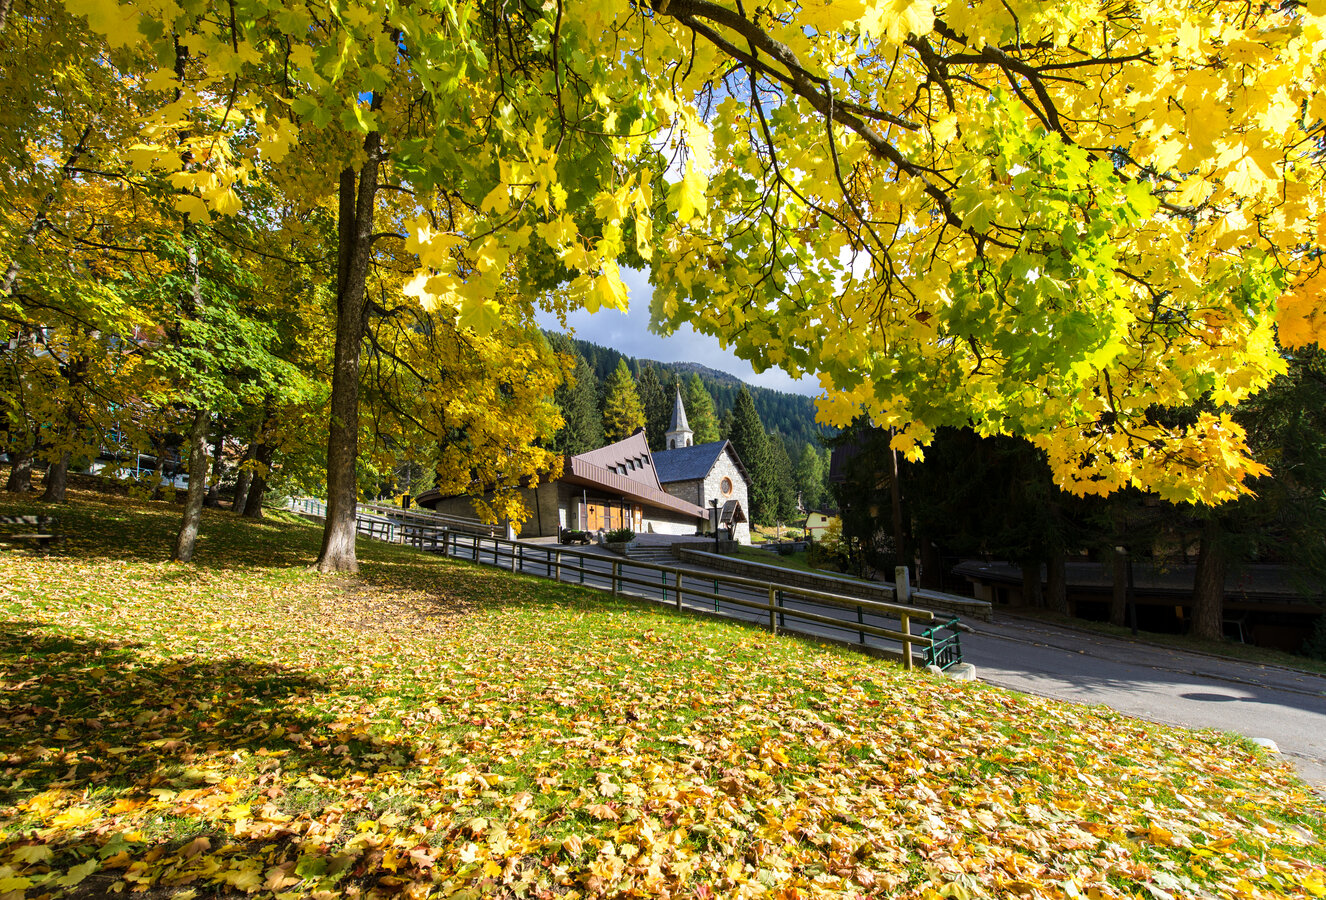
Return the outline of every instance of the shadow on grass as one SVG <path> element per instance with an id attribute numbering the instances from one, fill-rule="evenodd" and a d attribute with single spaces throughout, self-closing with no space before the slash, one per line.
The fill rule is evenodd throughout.
<path id="1" fill-rule="evenodd" d="M 11 622 L 0 625 L 0 777 L 0 808 L 16 805 L 49 788 L 63 788 L 109 799 L 148 795 L 148 791 L 206 788 L 235 766 L 280 767 L 287 773 L 337 777 L 344 773 L 407 763 L 413 756 L 412 746 L 399 741 L 380 741 L 364 732 L 343 732 L 318 713 L 319 700 L 333 692 L 325 683 L 290 669 L 233 658 L 158 661 L 143 657 L 136 646 L 62 636 L 38 623 Z"/>
<path id="2" fill-rule="evenodd" d="M 62 504 L 42 504 L 29 495 L 0 494 L 0 515 L 39 515 L 55 517 L 61 541 L 54 552 L 62 556 L 74 556 L 88 559 L 105 558 L 152 562 L 169 561 L 183 512 L 180 506 L 164 501 L 148 501 L 85 491 L 70 491 L 70 502 Z M 227 510 L 205 509 L 193 563 L 200 567 L 219 570 L 256 567 L 285 567 L 306 566 L 316 558 L 319 547 L 320 529 L 299 524 L 288 514 L 273 511 L 265 520 L 244 519 Z"/>

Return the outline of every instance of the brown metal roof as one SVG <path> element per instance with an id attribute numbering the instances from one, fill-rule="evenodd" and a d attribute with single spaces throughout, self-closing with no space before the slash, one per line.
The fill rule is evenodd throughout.
<path id="1" fill-rule="evenodd" d="M 672 511 L 706 520 L 709 515 L 702 507 L 686 502 L 640 480 L 622 475 L 590 462 L 583 456 L 566 457 L 561 480 L 569 483 L 598 488 L 616 493 L 645 505 Z"/>
<path id="2" fill-rule="evenodd" d="M 643 428 L 626 438 L 600 448 L 580 454 L 573 458 L 606 470 L 623 469 L 627 471 L 618 473 L 631 480 L 658 490 L 662 488 L 655 470 L 655 466 Z"/>

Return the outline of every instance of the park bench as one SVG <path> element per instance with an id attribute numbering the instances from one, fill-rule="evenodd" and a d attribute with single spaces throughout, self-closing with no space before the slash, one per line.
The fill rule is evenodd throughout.
<path id="1" fill-rule="evenodd" d="M 962 632 L 971 632 L 971 628 L 955 617 L 945 622 L 922 631 L 922 635 L 931 639 L 932 645 L 926 650 L 925 665 L 935 666 L 944 672 L 963 662 L 960 638 Z M 949 632 L 946 636 L 940 632 Z"/>
<path id="2" fill-rule="evenodd" d="M 17 544 L 35 547 L 44 552 L 53 543 L 59 540 L 60 536 L 55 533 L 55 521 L 52 517 L 36 515 L 0 515 L 0 527 L 5 533 L 0 533 L 0 544 Z M 21 530 L 16 533 L 6 533 L 15 528 L 20 529 L 36 529 L 32 531 Z"/>

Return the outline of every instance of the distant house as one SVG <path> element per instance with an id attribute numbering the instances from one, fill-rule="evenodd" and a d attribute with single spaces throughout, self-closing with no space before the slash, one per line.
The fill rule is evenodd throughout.
<path id="1" fill-rule="evenodd" d="M 822 540 L 830 525 L 835 522 L 839 522 L 838 516 L 832 512 L 824 511 L 811 511 L 807 516 L 802 527 L 807 536 L 815 540 Z"/>

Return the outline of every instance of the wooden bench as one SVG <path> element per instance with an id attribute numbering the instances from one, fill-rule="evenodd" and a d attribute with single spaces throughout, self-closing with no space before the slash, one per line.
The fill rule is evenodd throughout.
<path id="1" fill-rule="evenodd" d="M 5 534 L 0 534 L 0 543 L 8 544 L 23 543 L 37 548 L 44 552 L 55 542 L 61 539 L 55 531 L 56 520 L 50 516 L 30 515 L 0 515 L 0 528 L 32 528 L 36 531 Z"/>

